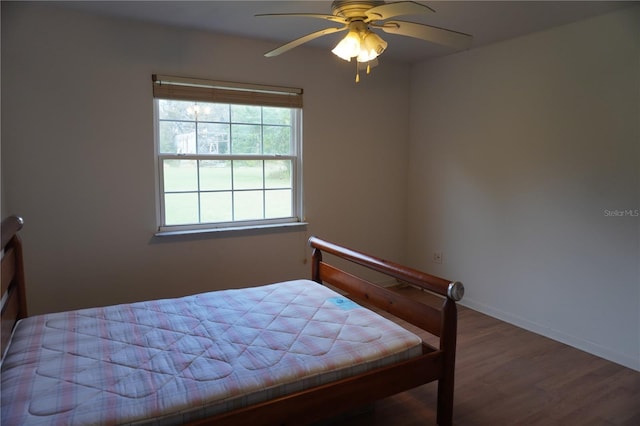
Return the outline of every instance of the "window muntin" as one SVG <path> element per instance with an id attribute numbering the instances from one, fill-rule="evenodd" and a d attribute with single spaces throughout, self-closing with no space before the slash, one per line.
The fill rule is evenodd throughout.
<path id="1" fill-rule="evenodd" d="M 155 98 L 155 114 L 157 145 L 160 231 L 169 231 L 246 226 L 256 226 L 300 221 L 302 213 L 301 192 L 301 108 L 238 104 Z"/>

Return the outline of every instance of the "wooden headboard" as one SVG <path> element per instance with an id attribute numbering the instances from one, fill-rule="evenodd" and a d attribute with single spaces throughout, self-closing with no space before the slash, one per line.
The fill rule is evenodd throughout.
<path id="1" fill-rule="evenodd" d="M 1 230 L 2 251 L 1 270 L 2 305 L 1 306 L 1 353 L 3 356 L 14 326 L 18 320 L 27 316 L 24 272 L 22 258 L 22 243 L 20 238 L 17 234 L 22 227 L 24 222 L 20 216 L 11 216 L 2 221 Z"/>

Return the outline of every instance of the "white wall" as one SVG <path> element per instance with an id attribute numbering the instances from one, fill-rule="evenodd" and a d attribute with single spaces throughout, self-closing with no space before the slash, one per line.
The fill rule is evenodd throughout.
<path id="1" fill-rule="evenodd" d="M 408 261 L 414 265 L 465 282 L 467 291 L 463 302 L 476 309 L 636 369 L 640 369 L 640 217 L 608 217 L 604 210 L 640 210 L 640 8 L 637 7 L 420 64 L 412 69 L 409 164 Z M 444 263 L 438 266 L 429 260 L 433 250 L 443 250 Z"/>
<path id="2" fill-rule="evenodd" d="M 406 159 L 408 142 L 409 66 L 384 61 L 357 85 L 353 82 L 353 67 L 328 52 L 301 47 L 276 58 L 262 57 L 274 44 L 205 33 L 89 16 L 40 3 L 2 2 L 2 152 L 3 214 L 16 213 L 25 217 L 24 239 L 30 313 L 35 313 L 192 293 L 212 289 L 256 285 L 290 278 L 309 277 L 307 237 L 312 234 L 401 262 L 406 247 L 403 222 L 406 215 Z M 298 87 L 304 88 L 304 169 L 306 217 L 309 223 L 307 230 L 184 238 L 156 238 L 151 77 L 152 73 Z"/>

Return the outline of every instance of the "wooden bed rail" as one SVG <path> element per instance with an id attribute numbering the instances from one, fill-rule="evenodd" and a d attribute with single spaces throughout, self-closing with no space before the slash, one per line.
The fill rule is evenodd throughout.
<path id="1" fill-rule="evenodd" d="M 458 282 L 451 282 L 445 279 L 429 274 L 389 261 L 385 260 L 334 244 L 313 236 L 309 240 L 309 244 L 314 250 L 313 277 L 314 281 L 318 275 L 317 267 L 321 259 L 321 251 L 342 257 L 354 263 L 361 265 L 435 293 L 449 298 L 455 301 L 461 300 L 464 294 L 464 287 L 462 283 Z"/>

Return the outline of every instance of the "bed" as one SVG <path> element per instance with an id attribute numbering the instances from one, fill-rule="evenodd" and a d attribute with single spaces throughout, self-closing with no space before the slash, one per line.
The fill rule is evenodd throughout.
<path id="1" fill-rule="evenodd" d="M 171 299 L 154 300 L 33 316 L 27 314 L 20 217 L 12 216 L 2 221 L 2 425 L 78 424 L 296 425 L 313 423 L 355 409 L 379 399 L 437 380 L 437 423 L 443 425 L 452 424 L 457 323 L 456 303 L 465 292 L 462 285 L 313 237 L 308 241 L 312 251 L 311 280 L 301 279 L 243 289 L 222 290 Z M 334 266 L 348 261 L 437 295 L 442 302 L 435 305 L 421 303 Z M 438 337 L 433 346 L 388 318 L 390 314 Z"/>

